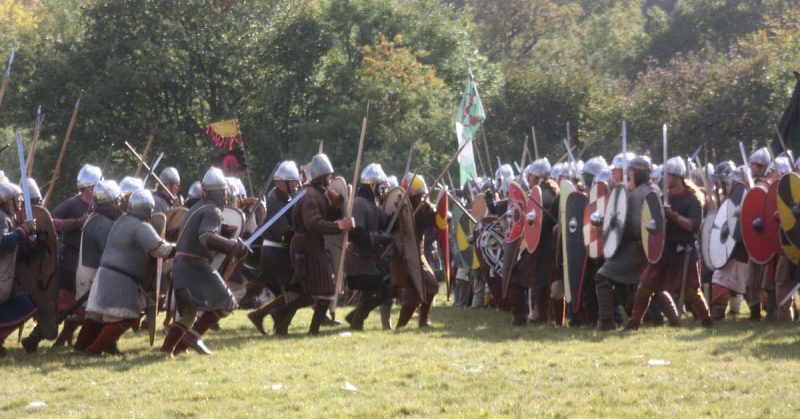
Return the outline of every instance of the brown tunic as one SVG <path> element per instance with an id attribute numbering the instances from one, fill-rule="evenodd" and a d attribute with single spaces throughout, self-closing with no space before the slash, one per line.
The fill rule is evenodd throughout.
<path id="1" fill-rule="evenodd" d="M 417 212 L 414 217 L 416 239 L 419 245 L 419 250 L 421 261 L 423 285 L 427 294 L 436 294 L 438 291 L 438 283 L 431 267 L 425 256 L 424 241 L 425 231 L 436 227 L 436 212 L 428 201 L 426 200 L 421 203 L 421 207 Z M 411 287 L 411 281 L 406 281 L 407 285 Z"/>
<path id="2" fill-rule="evenodd" d="M 338 218 L 339 211 L 331 207 L 324 189 L 318 186 L 308 185 L 306 194 L 296 205 L 292 211 L 292 224 L 295 230 L 290 246 L 290 254 L 293 271 L 292 276 L 292 282 L 300 284 L 306 294 L 327 296 L 335 294 L 335 282 L 332 262 L 330 256 L 325 247 L 324 235 L 333 235 L 341 233 L 334 219 Z"/>

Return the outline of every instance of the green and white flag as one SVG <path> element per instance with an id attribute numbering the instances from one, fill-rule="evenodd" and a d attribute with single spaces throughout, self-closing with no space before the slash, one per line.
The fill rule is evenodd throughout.
<path id="1" fill-rule="evenodd" d="M 458 157 L 460 169 L 460 186 L 462 186 L 471 178 L 477 178 L 472 142 L 472 139 L 476 136 L 481 124 L 486 118 L 485 114 L 471 70 L 468 71 L 468 76 L 463 97 L 455 118 L 456 133 L 457 135 L 459 148 L 469 141 Z"/>

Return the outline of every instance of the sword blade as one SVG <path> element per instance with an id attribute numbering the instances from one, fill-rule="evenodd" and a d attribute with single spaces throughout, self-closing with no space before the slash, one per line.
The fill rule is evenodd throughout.
<path id="1" fill-rule="evenodd" d="M 23 193 L 25 214 L 27 220 L 33 219 L 30 192 L 27 177 L 27 170 L 24 153 L 24 146 L 20 132 L 16 132 L 16 136 L 17 148 L 21 174 L 20 181 Z"/>
<path id="2" fill-rule="evenodd" d="M 307 190 L 304 188 L 288 203 L 262 226 L 245 241 L 244 243 L 249 247 L 270 227 L 283 215 L 290 209 L 306 194 Z"/>

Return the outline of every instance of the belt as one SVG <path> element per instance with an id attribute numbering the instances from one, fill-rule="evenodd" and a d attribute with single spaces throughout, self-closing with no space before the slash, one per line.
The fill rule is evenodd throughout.
<path id="1" fill-rule="evenodd" d="M 271 247 L 277 248 L 288 249 L 288 246 L 286 244 L 272 241 L 267 239 L 263 239 L 262 246 Z"/>
<path id="2" fill-rule="evenodd" d="M 206 262 L 210 262 L 210 260 L 205 257 L 185 252 L 176 252 L 176 257 L 185 257 L 187 258 L 201 260 Z"/>
<path id="3" fill-rule="evenodd" d="M 113 272 L 117 273 L 126 277 L 138 284 L 138 282 L 136 278 L 135 278 L 129 273 L 117 268 L 106 265 L 102 265 L 97 269 L 99 270 L 100 268 L 109 270 Z"/>

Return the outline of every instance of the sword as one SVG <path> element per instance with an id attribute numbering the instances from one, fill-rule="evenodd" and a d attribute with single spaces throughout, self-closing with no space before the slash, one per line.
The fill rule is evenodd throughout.
<path id="1" fill-rule="evenodd" d="M 0 86 L 0 105 L 2 105 L 3 98 L 7 89 L 13 63 L 15 55 L 15 49 L 16 48 L 12 47 L 8 65 L 6 69 L 2 83 L 2 86 Z"/>
<path id="2" fill-rule="evenodd" d="M 748 161 L 746 152 L 743 143 L 739 141 L 739 146 L 743 161 L 744 168 L 743 170 L 743 174 L 747 183 L 748 189 L 753 187 L 753 181 L 748 165 Z"/>
<path id="3" fill-rule="evenodd" d="M 19 130 L 16 134 L 16 138 L 21 175 L 20 180 L 23 193 L 25 214 L 27 220 L 33 220 L 31 201 L 31 199 L 27 175 L 27 170 L 24 152 L 24 145 Z M 35 239 L 35 234 L 31 237 Z"/>
<path id="4" fill-rule="evenodd" d="M 147 173 L 143 181 L 143 186 L 146 187 L 147 181 L 148 181 L 151 174 L 152 173 L 154 173 L 156 169 L 160 163 L 164 155 L 163 151 L 154 161 L 151 166 L 152 170 L 153 171 Z"/>
<path id="5" fill-rule="evenodd" d="M 663 163 L 665 166 L 668 158 L 668 148 L 667 150 L 668 142 L 668 127 L 666 123 L 662 127 L 663 133 Z M 667 180 L 666 168 L 662 169 L 663 185 L 663 204 L 665 207 L 669 207 L 668 189 Z M 699 147 L 695 153 L 699 153 L 700 148 Z"/>
<path id="6" fill-rule="evenodd" d="M 306 194 L 307 190 L 304 188 L 289 202 L 282 208 L 263 225 L 247 239 L 247 240 L 243 243 L 249 247 L 269 228 L 283 215 L 290 209 Z"/>
<path id="7" fill-rule="evenodd" d="M 627 167 L 628 169 L 627 152 L 627 132 L 626 123 L 624 120 L 622 123 L 622 142 L 623 164 L 623 184 L 626 189 L 628 186 Z"/>
<path id="8" fill-rule="evenodd" d="M 105 173 L 106 168 L 112 154 L 114 147 L 115 143 L 112 142 L 104 160 L 104 162 L 102 168 L 101 167 L 101 172 Z"/>

